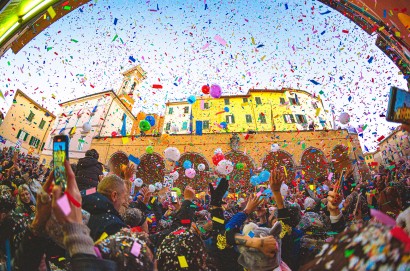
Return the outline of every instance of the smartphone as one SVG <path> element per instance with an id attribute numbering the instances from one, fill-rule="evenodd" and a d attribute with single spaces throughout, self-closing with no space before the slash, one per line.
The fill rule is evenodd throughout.
<path id="1" fill-rule="evenodd" d="M 66 159 L 68 159 L 69 147 L 69 139 L 67 135 L 59 135 L 54 137 L 53 142 L 53 150 L 54 172 L 54 176 L 55 184 L 59 186 L 61 186 L 63 191 L 66 189 L 67 183 L 67 176 L 64 164 Z"/>
<path id="2" fill-rule="evenodd" d="M 178 199 L 177 192 L 173 191 L 171 191 L 171 202 L 173 203 L 177 203 L 178 201 Z"/>
<path id="3" fill-rule="evenodd" d="M 410 126 L 410 94 L 408 91 L 395 87 L 391 87 L 386 118 L 387 121 L 400 123 L 409 124 Z"/>

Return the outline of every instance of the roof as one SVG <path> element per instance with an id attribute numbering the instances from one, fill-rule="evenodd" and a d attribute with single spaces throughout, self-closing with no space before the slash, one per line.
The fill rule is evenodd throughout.
<path id="1" fill-rule="evenodd" d="M 15 94 L 15 98 L 18 95 L 20 95 L 27 99 L 28 100 L 32 103 L 37 107 L 42 109 L 42 111 L 44 111 L 49 114 L 49 115 L 55 119 L 56 117 L 55 115 L 42 106 L 40 105 L 19 89 L 18 88 Z"/>
<path id="2" fill-rule="evenodd" d="M 90 98 L 91 97 L 100 95 L 105 94 L 110 94 L 110 96 L 113 95 L 114 99 L 117 99 L 123 106 L 128 113 L 135 119 L 136 119 L 135 115 L 133 114 L 123 102 L 115 93 L 113 90 L 108 90 L 106 91 L 100 92 L 88 95 L 78 98 L 64 102 L 59 104 L 61 106 L 70 103 L 74 102 L 78 102 L 84 99 Z"/>
<path id="3" fill-rule="evenodd" d="M 127 76 L 131 73 L 135 71 L 138 71 L 144 79 L 146 76 L 145 77 L 146 72 L 140 67 L 142 66 L 138 65 L 136 66 L 135 66 L 129 69 L 122 73 L 123 76 Z"/>
<path id="4" fill-rule="evenodd" d="M 379 145 L 386 141 L 392 136 L 399 132 L 400 130 L 400 129 L 398 126 L 396 129 L 381 141 L 380 141 L 378 145 Z"/>

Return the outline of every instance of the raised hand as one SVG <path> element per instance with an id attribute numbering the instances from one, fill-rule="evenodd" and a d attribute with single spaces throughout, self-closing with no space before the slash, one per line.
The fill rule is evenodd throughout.
<path id="1" fill-rule="evenodd" d="M 271 190 L 276 192 L 280 191 L 281 186 L 282 184 L 285 180 L 285 176 L 280 170 L 274 169 L 271 171 L 269 183 Z"/>
<path id="2" fill-rule="evenodd" d="M 215 190 L 210 182 L 209 187 L 211 198 L 211 202 L 209 203 L 213 206 L 215 206 L 220 207 L 222 204 L 222 199 L 224 195 L 228 189 L 229 185 L 228 180 L 224 178 L 222 178 L 219 183 L 216 189 Z"/>
<path id="3" fill-rule="evenodd" d="M 124 179 L 128 181 L 130 181 L 133 176 L 133 175 L 136 171 L 136 168 L 134 164 L 133 163 L 129 163 L 124 170 Z"/>
<path id="4" fill-rule="evenodd" d="M 189 200 L 192 201 L 195 197 L 195 191 L 192 187 L 188 186 L 187 186 L 184 191 L 184 198 L 185 200 Z"/>
<path id="5" fill-rule="evenodd" d="M 258 206 L 262 203 L 263 199 L 264 198 L 258 198 L 258 197 L 254 195 L 250 195 L 249 199 L 246 206 L 244 210 L 245 213 L 249 215 L 250 214 L 255 211 Z"/>

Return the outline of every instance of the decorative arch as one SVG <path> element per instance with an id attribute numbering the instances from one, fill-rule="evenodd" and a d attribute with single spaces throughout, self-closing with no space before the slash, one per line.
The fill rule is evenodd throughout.
<path id="1" fill-rule="evenodd" d="M 151 154 L 145 154 L 140 157 L 140 163 L 137 168 L 136 175 L 137 178 L 141 178 L 146 184 L 152 184 L 156 182 L 163 182 L 165 174 L 165 162 L 162 156 L 157 153 Z"/>
<path id="2" fill-rule="evenodd" d="M 246 188 L 246 187 L 250 186 L 250 180 L 251 174 L 255 169 L 255 163 L 253 158 L 243 152 L 233 150 L 225 154 L 225 159 L 231 161 L 234 166 L 233 170 L 228 176 L 230 180 L 230 190 L 231 192 Z M 237 169 L 236 166 L 239 163 L 244 163 L 244 169 Z"/>
<path id="3" fill-rule="evenodd" d="M 351 163 L 348 152 L 348 147 L 343 145 L 338 145 L 333 148 L 331 155 L 331 162 L 334 172 L 339 175 L 342 171 L 348 169 L 351 165 Z"/>
<path id="4" fill-rule="evenodd" d="M 202 154 L 195 152 L 187 152 L 182 154 L 178 162 L 177 170 L 179 174 L 179 178 L 174 182 L 174 186 L 178 187 L 183 188 L 187 185 L 189 185 L 196 189 L 202 190 L 206 188 L 208 182 L 207 180 L 208 174 L 210 170 L 210 165 L 206 158 Z M 191 161 L 196 172 L 196 176 L 192 179 L 185 176 L 185 169 L 183 166 L 183 162 L 187 160 Z M 205 164 L 205 171 L 199 171 L 198 169 L 199 164 Z"/>
<path id="5" fill-rule="evenodd" d="M 313 181 L 319 178 L 327 177 L 328 169 L 329 165 L 327 161 L 324 152 L 319 149 L 312 147 L 310 147 L 304 151 L 302 155 L 301 162 L 302 169 L 304 172 L 304 179 L 309 182 L 309 181 Z"/>
<path id="6" fill-rule="evenodd" d="M 281 168 L 285 167 L 286 168 L 287 178 L 289 180 L 294 180 L 295 176 L 295 164 L 291 154 L 287 152 L 282 150 L 280 150 L 273 152 L 269 152 L 265 157 L 262 162 L 262 168 L 263 168 L 270 171 L 277 168 Z"/>

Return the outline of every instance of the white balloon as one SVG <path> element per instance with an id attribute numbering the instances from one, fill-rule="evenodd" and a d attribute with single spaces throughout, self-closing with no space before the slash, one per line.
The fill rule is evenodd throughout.
<path id="1" fill-rule="evenodd" d="M 201 163 L 202 164 L 199 164 L 197 168 L 198 168 L 199 171 L 204 171 L 206 167 L 205 165 Z"/>
<path id="2" fill-rule="evenodd" d="M 143 180 L 140 178 L 136 178 L 133 183 L 135 183 L 133 184 L 137 187 L 141 187 L 143 183 Z"/>
<path id="3" fill-rule="evenodd" d="M 280 147 L 278 144 L 272 144 L 271 147 L 271 151 L 274 152 L 279 151 Z"/>
<path id="4" fill-rule="evenodd" d="M 343 124 L 346 124 L 350 122 L 350 115 L 348 113 L 344 112 L 342 112 L 339 117 L 339 122 Z"/>
<path id="5" fill-rule="evenodd" d="M 282 183 L 280 190 L 281 195 L 285 197 L 288 195 L 289 188 L 286 184 Z"/>
<path id="6" fill-rule="evenodd" d="M 175 162 L 179 160 L 181 155 L 180 156 L 180 152 L 177 148 L 173 147 L 168 147 L 168 148 L 164 150 L 164 154 L 165 158 L 171 161 Z"/>
<path id="7" fill-rule="evenodd" d="M 179 173 L 177 171 L 173 171 L 175 172 L 172 172 L 169 174 L 170 178 L 174 181 L 178 179 L 179 177 Z"/>
<path id="8" fill-rule="evenodd" d="M 91 127 L 92 128 L 90 123 L 88 122 L 87 122 L 83 124 L 82 128 L 84 133 L 87 133 L 91 131 Z"/>
<path id="9" fill-rule="evenodd" d="M 171 132 L 176 133 L 180 132 L 179 131 L 179 127 L 175 125 L 172 125 L 171 128 Z"/>
<path id="10" fill-rule="evenodd" d="M 214 152 L 214 154 L 223 153 L 222 149 L 221 148 L 217 148 Z"/>
<path id="11" fill-rule="evenodd" d="M 232 162 L 224 159 L 220 161 L 217 166 L 216 169 L 217 172 L 223 175 L 226 175 L 230 174 L 233 170 L 233 166 Z"/>
<path id="12" fill-rule="evenodd" d="M 156 187 L 154 185 L 150 184 L 149 187 L 149 192 L 153 193 L 154 191 L 155 193 Z"/>
<path id="13" fill-rule="evenodd" d="M 162 184 L 160 182 L 156 182 L 155 185 L 156 190 L 158 190 L 158 191 L 162 189 Z"/>

